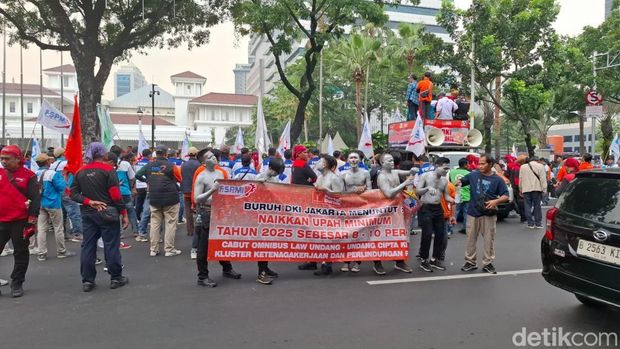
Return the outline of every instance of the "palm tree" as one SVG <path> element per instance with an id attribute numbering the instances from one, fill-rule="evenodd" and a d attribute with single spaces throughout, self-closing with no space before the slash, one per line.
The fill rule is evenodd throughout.
<path id="1" fill-rule="evenodd" d="M 356 133 L 359 140 L 361 132 L 361 122 L 363 115 L 361 98 L 362 86 L 365 81 L 368 69 L 370 64 L 378 59 L 379 53 L 381 46 L 381 42 L 374 38 L 364 36 L 359 33 L 352 33 L 347 39 L 339 42 L 335 45 L 334 49 L 329 51 L 332 68 L 330 73 L 342 76 L 350 76 L 352 81 L 355 85 L 356 127 Z"/>
<path id="2" fill-rule="evenodd" d="M 399 38 L 397 38 L 397 45 L 399 48 L 398 53 L 406 60 L 409 75 L 413 72 L 414 62 L 417 52 L 423 45 L 421 38 L 421 34 L 423 30 L 423 27 L 419 25 L 400 23 L 398 30 Z"/>

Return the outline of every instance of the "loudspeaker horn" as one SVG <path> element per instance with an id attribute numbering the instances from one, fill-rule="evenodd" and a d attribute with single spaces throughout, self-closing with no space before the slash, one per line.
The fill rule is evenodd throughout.
<path id="1" fill-rule="evenodd" d="M 445 136 L 441 129 L 434 127 L 429 127 L 429 129 L 426 134 L 426 140 L 429 146 L 440 146 L 445 140 Z"/>
<path id="2" fill-rule="evenodd" d="M 467 144 L 472 147 L 475 147 L 480 146 L 483 140 L 483 136 L 482 134 L 479 130 L 475 129 L 471 129 L 467 134 L 466 141 L 467 139 Z"/>

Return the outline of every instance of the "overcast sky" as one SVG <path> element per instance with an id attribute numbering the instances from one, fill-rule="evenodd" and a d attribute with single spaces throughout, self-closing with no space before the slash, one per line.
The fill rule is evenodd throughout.
<path id="1" fill-rule="evenodd" d="M 207 81 L 204 91 L 209 92 L 217 92 L 234 93 L 234 75 L 232 71 L 236 63 L 247 63 L 247 37 L 237 39 L 231 23 L 224 23 L 213 28 L 209 45 L 189 51 L 184 47 L 172 50 L 149 50 L 147 55 L 135 55 L 131 60 L 143 73 L 149 83 L 154 82 L 169 92 L 173 92 L 170 76 L 183 71 L 189 70 L 206 77 Z M 573 0 L 557 0 L 562 9 L 554 26 L 560 34 L 573 36 L 579 34 L 584 26 L 597 26 L 604 20 L 604 0 L 577 1 Z M 24 83 L 39 84 L 39 49 L 29 49 L 23 51 L 24 59 Z M 10 46 L 7 51 L 7 82 L 19 82 L 19 48 Z M 43 51 L 43 65 L 44 69 L 60 65 L 60 56 L 59 52 Z M 112 99 L 114 86 L 113 80 L 114 72 L 118 67 L 114 67 L 104 91 L 104 99 Z M 457 7 L 466 8 L 471 4 L 471 0 L 454 0 Z M 64 63 L 71 63 L 69 53 L 64 53 Z"/>

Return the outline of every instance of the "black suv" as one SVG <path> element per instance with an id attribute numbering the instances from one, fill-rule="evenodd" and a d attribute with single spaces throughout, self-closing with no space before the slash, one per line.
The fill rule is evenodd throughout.
<path id="1" fill-rule="evenodd" d="M 567 188 L 554 207 L 547 212 L 546 231 L 541 243 L 541 250 L 543 266 L 542 274 L 546 281 L 553 285 L 574 293 L 578 300 L 587 305 L 601 305 L 605 304 L 620 307 L 620 169 L 609 169 L 582 172 L 577 174 L 576 178 Z"/>

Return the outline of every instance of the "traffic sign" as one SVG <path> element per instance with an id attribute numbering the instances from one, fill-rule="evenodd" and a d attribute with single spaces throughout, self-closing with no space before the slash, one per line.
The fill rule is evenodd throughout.
<path id="1" fill-rule="evenodd" d="M 586 106 L 586 118 L 595 118 L 602 117 L 603 115 L 603 106 L 601 105 L 592 106 L 590 105 L 591 106 Z"/>
<path id="2" fill-rule="evenodd" d="M 591 90 L 587 92 L 585 96 L 585 100 L 588 106 L 597 106 L 603 103 L 603 95 L 594 90 Z"/>

